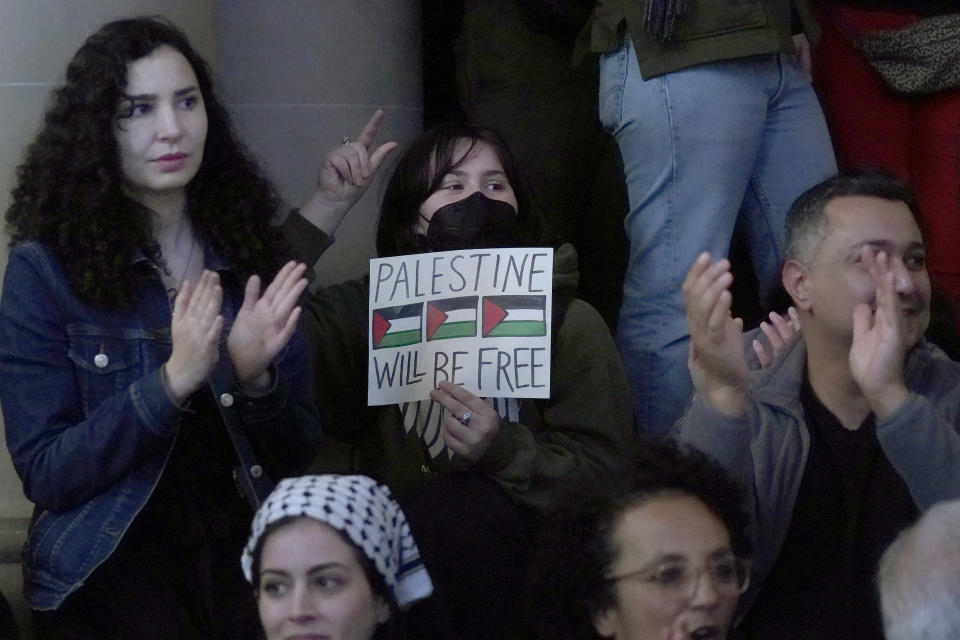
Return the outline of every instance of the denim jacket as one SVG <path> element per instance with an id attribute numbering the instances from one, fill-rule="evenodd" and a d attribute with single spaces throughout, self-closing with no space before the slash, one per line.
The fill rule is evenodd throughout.
<path id="1" fill-rule="evenodd" d="M 27 497 L 36 505 L 23 552 L 24 594 L 31 607 L 42 610 L 56 609 L 111 554 L 156 487 L 174 445 L 182 413 L 166 394 L 159 371 L 172 351 L 169 301 L 159 275 L 143 256 L 136 256 L 129 267 L 143 273 L 136 309 L 125 313 L 94 307 L 76 298 L 59 263 L 43 245 L 28 241 L 12 248 L 0 300 L 0 391 L 8 448 Z M 207 267 L 220 272 L 224 293 L 220 362 L 207 381 L 240 462 L 234 477 L 252 504 L 270 488 L 269 477 L 297 471 L 315 449 L 320 426 L 312 399 L 309 356 L 303 336 L 297 332 L 271 368 L 274 383 L 267 393 L 253 398 L 237 390 L 224 344 L 242 297 L 243 283 L 218 260 L 208 256 Z M 254 450 L 266 459 L 282 461 L 266 471 L 258 462 Z"/>

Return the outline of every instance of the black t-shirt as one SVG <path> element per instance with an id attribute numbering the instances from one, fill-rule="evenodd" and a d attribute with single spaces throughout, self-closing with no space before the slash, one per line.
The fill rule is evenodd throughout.
<path id="1" fill-rule="evenodd" d="M 117 549 L 57 611 L 43 614 L 39 623 L 46 632 L 45 637 L 85 638 L 128 637 L 148 640 L 174 638 L 189 640 L 209 639 L 253 640 L 260 637 L 256 606 L 252 590 L 241 575 L 239 558 L 249 532 L 253 512 L 240 494 L 232 474 L 238 461 L 209 389 L 205 387 L 192 396 L 189 412 L 184 414 L 175 443 L 155 491 L 128 528 Z"/>
<path id="2" fill-rule="evenodd" d="M 776 562 L 746 620 L 744 627 L 761 639 L 883 640 L 883 634 L 875 583 L 876 569 L 881 555 L 900 530 L 914 521 L 918 513 L 905 484 L 890 464 L 877 441 L 875 422 L 872 413 L 857 430 L 845 429 L 836 417 L 819 401 L 805 377 L 801 397 L 810 437 L 810 450 L 786 537 Z"/>

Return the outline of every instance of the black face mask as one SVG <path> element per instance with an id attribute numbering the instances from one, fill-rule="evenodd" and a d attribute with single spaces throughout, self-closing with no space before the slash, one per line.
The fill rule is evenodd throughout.
<path id="1" fill-rule="evenodd" d="M 426 238 L 418 233 L 418 241 L 425 244 L 425 248 L 432 251 L 513 247 L 522 244 L 517 212 L 510 204 L 484 196 L 481 192 L 476 192 L 469 197 L 442 207 L 436 210 L 429 223 Z"/>

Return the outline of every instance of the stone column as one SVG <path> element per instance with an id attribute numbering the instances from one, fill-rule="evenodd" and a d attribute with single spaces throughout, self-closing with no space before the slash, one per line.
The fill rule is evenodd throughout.
<path id="1" fill-rule="evenodd" d="M 383 108 L 387 116 L 381 140 L 397 140 L 402 146 L 420 131 L 422 120 L 422 93 L 419 0 L 219 0 L 215 16 L 221 90 L 243 138 L 263 164 L 289 204 L 296 207 L 311 195 L 324 152 L 339 144 L 343 136 L 354 138 L 376 108 Z M 335 243 L 317 264 L 318 281 L 325 285 L 365 274 L 369 257 L 373 257 L 377 213 L 385 179 L 401 150 L 394 151 L 375 182 L 337 231 Z"/>

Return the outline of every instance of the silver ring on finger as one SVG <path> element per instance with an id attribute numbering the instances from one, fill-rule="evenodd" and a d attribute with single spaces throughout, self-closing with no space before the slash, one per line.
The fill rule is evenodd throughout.
<path id="1" fill-rule="evenodd" d="M 349 137 L 345 136 L 341 138 L 341 146 L 345 147 L 350 145 L 352 141 Z"/>
<path id="2" fill-rule="evenodd" d="M 468 409 L 459 419 L 460 422 L 465 425 L 468 425 L 472 416 L 472 412 Z"/>

